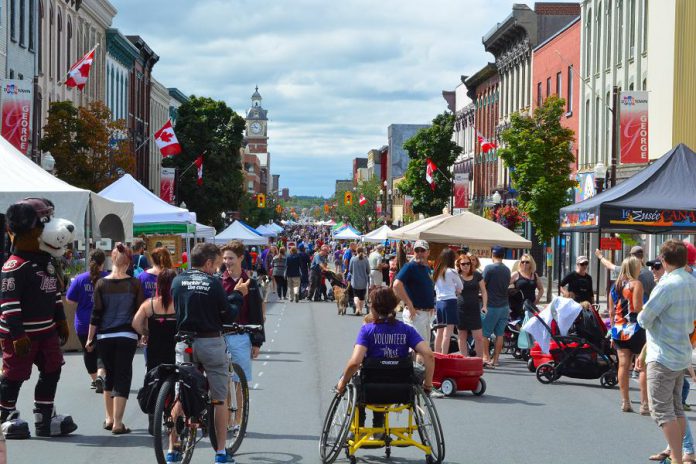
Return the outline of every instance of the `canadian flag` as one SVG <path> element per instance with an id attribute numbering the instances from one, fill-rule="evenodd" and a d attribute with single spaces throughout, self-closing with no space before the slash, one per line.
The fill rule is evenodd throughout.
<path id="1" fill-rule="evenodd" d="M 65 82 L 66 87 L 72 88 L 76 87 L 80 90 L 83 90 L 87 82 L 97 46 L 96 46 L 86 53 L 82 58 L 72 65 L 68 72 L 66 81 Z"/>
<path id="2" fill-rule="evenodd" d="M 481 150 L 484 154 L 498 147 L 494 141 L 490 141 L 477 132 L 477 136 L 478 142 L 480 145 Z"/>
<path id="3" fill-rule="evenodd" d="M 362 206 L 366 204 L 367 203 L 367 199 L 365 198 L 363 194 L 360 194 L 359 199 L 359 205 Z"/>
<path id="4" fill-rule="evenodd" d="M 197 168 L 197 184 L 198 186 L 202 186 L 203 182 L 203 154 L 196 158 L 195 163 L 195 164 Z"/>
<path id="5" fill-rule="evenodd" d="M 163 157 L 172 155 L 176 155 L 181 152 L 181 148 L 175 135 L 172 125 L 171 120 L 168 120 L 160 130 L 155 133 L 155 141 Z"/>
<path id="6" fill-rule="evenodd" d="M 429 158 L 427 159 L 426 174 L 426 180 L 430 185 L 431 186 L 431 190 L 435 191 L 435 185 L 434 178 L 433 176 L 435 171 L 438 169 L 434 162 Z"/>

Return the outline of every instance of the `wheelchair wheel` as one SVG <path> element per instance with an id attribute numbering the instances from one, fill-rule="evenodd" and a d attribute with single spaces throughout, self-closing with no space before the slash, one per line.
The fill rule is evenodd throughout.
<path id="1" fill-rule="evenodd" d="M 335 395 L 330 405 L 325 418 L 320 439 L 319 451 L 322 464 L 330 464 L 334 462 L 341 450 L 346 444 L 346 438 L 350 428 L 355 408 L 355 390 L 353 384 L 348 384 L 344 393 Z"/>
<path id="2" fill-rule="evenodd" d="M 555 367 L 550 363 L 544 363 L 537 368 L 536 372 L 536 376 L 538 381 L 543 384 L 549 384 L 558 378 L 557 376 Z"/>
<path id="3" fill-rule="evenodd" d="M 414 412 L 419 435 L 422 443 L 431 448 L 431 455 L 426 458 L 437 464 L 441 463 L 444 459 L 445 455 L 445 444 L 442 430 L 438 415 L 430 397 L 426 396 L 421 388 L 418 388 L 415 396 L 414 407 Z"/>

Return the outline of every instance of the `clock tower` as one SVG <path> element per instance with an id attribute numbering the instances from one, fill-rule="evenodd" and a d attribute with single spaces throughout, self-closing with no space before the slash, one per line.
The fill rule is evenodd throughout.
<path id="1" fill-rule="evenodd" d="M 259 185 L 258 192 L 269 193 L 272 187 L 270 180 L 270 154 L 268 151 L 268 135 L 267 131 L 268 125 L 267 111 L 262 107 L 262 98 L 256 85 L 255 91 L 251 97 L 251 106 L 247 111 L 246 115 L 245 154 L 245 165 L 246 163 L 246 158 L 256 156 L 258 159 L 259 168 L 258 179 Z"/>

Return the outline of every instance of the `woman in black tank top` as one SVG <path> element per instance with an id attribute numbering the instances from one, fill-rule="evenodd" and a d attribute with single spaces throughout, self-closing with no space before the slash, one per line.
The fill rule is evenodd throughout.
<path id="1" fill-rule="evenodd" d="M 511 283 L 522 295 L 523 301 L 528 301 L 535 305 L 540 301 L 544 291 L 543 285 L 538 277 L 536 273 L 536 265 L 534 259 L 528 254 L 523 254 L 520 259 L 518 271 L 514 272 L 511 277 Z"/>
<path id="2" fill-rule="evenodd" d="M 171 294 L 171 285 L 176 273 L 170 269 L 165 269 L 158 276 L 155 296 L 145 301 L 140 307 L 133 320 L 133 327 L 147 342 L 147 371 L 162 364 L 175 364 L 175 353 L 176 315 Z"/>

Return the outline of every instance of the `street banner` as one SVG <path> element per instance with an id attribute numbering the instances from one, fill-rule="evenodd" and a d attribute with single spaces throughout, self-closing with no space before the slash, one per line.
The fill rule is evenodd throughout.
<path id="1" fill-rule="evenodd" d="M 461 209 L 465 209 L 469 207 L 469 173 L 454 173 L 454 208 Z"/>
<path id="2" fill-rule="evenodd" d="M 627 164 L 648 163 L 648 92 L 642 91 L 627 91 L 620 93 L 619 103 L 620 113 L 620 160 L 621 164 Z"/>
<path id="3" fill-rule="evenodd" d="M 175 193 L 174 195 L 175 186 L 176 168 L 165 168 L 161 168 L 160 193 L 160 198 L 167 203 L 174 204 L 175 200 Z"/>
<path id="4" fill-rule="evenodd" d="M 33 101 L 32 94 L 33 92 L 31 80 L 2 80 L 2 94 L 0 98 L 2 109 L 2 124 L 1 135 L 21 152 L 26 155 L 29 153 L 31 140 L 31 112 Z"/>

